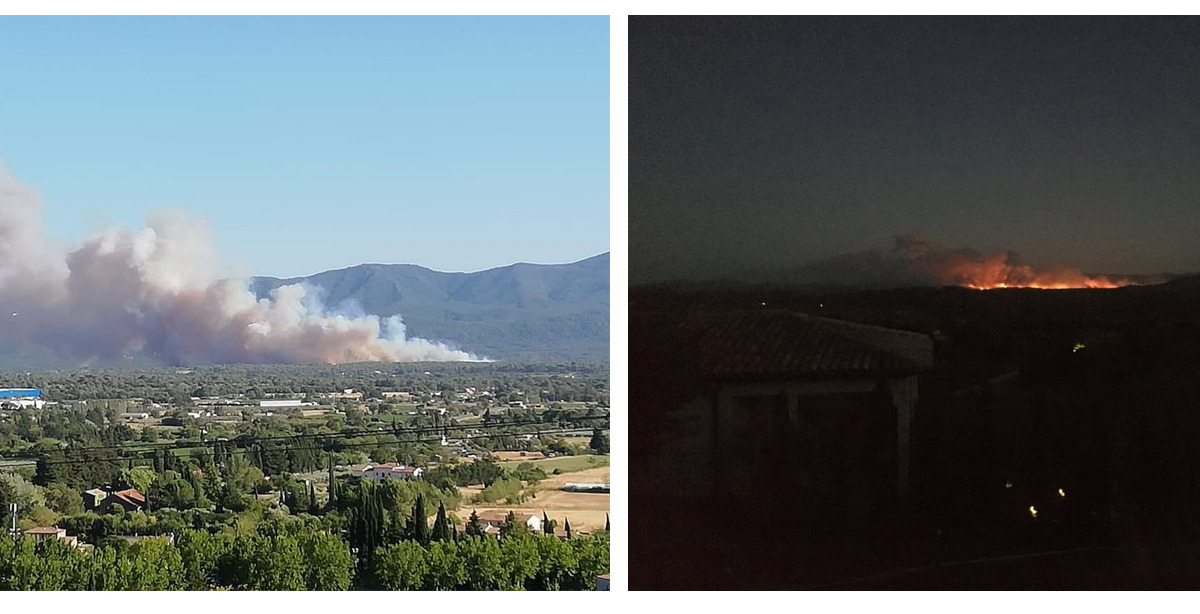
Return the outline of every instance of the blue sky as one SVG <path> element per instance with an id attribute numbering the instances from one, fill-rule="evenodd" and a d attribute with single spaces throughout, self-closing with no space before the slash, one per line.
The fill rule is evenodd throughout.
<path id="1" fill-rule="evenodd" d="M 50 239 L 69 245 L 110 224 L 140 229 L 148 212 L 179 207 L 207 217 L 226 270 L 280 276 L 304 275 L 365 262 L 408 262 L 443 270 L 476 270 L 518 262 L 568 262 L 606 251 L 609 245 L 609 29 L 607 17 L 553 17 L 237 18 L 0 18 L 0 159 L 16 177 L 40 190 Z"/>

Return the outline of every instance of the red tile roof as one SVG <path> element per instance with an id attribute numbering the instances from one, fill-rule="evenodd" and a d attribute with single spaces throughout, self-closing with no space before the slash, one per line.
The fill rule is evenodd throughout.
<path id="1" fill-rule="evenodd" d="M 145 496 L 135 489 L 131 488 L 125 490 L 113 492 L 113 496 L 136 506 L 145 506 Z"/>

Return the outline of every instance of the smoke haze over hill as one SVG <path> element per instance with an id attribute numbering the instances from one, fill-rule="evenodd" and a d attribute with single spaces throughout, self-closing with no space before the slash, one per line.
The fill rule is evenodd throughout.
<path id="1" fill-rule="evenodd" d="M 312 288 L 302 284 L 281 285 L 261 299 L 248 289 L 247 280 L 217 278 L 215 269 L 216 255 L 202 219 L 177 210 L 152 215 L 142 230 L 111 228 L 90 237 L 75 249 L 63 250 L 49 243 L 43 229 L 38 193 L 0 168 L 0 314 L 0 342 L 33 343 L 79 359 L 112 359 L 140 353 L 173 363 L 240 362 L 335 363 L 357 361 L 450 361 L 475 359 L 470 353 L 424 339 L 408 338 L 399 314 L 384 318 L 373 315 L 329 312 Z"/>

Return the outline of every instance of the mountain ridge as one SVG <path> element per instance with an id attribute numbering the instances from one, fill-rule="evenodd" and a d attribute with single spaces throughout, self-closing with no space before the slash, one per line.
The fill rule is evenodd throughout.
<path id="1" fill-rule="evenodd" d="M 300 283 L 317 290 L 326 308 L 336 313 L 377 315 L 382 318 L 398 315 L 403 319 L 409 336 L 444 342 L 479 355 L 497 358 L 536 356 L 567 358 L 608 358 L 609 324 L 609 251 L 574 262 L 561 264 L 516 263 L 474 272 L 442 272 L 414 264 L 366 263 L 300 277 L 282 278 L 259 276 L 248 279 L 249 289 L 261 300 L 277 287 Z"/>

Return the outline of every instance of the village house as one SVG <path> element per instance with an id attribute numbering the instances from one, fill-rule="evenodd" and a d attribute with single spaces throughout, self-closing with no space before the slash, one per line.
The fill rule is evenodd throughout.
<path id="1" fill-rule="evenodd" d="M 84 510 L 106 513 L 112 506 L 120 506 L 127 512 L 134 512 L 143 510 L 146 505 L 145 496 L 134 488 L 113 492 L 100 489 L 89 489 L 83 493 Z"/>
<path id="2" fill-rule="evenodd" d="M 477 515 L 486 530 L 493 527 L 497 532 L 506 523 L 508 512 L 496 510 Z M 516 513 L 516 520 L 525 524 L 531 531 L 539 533 L 542 532 L 542 520 L 541 516 L 521 513 Z"/>
<path id="3" fill-rule="evenodd" d="M 421 476 L 423 472 L 422 468 L 411 467 L 390 463 L 385 463 L 374 465 L 370 464 L 352 469 L 351 476 L 382 481 L 388 479 L 409 480 Z"/>
<path id="4" fill-rule="evenodd" d="M 55 527 L 37 527 L 31 529 L 25 530 L 24 534 L 32 538 L 37 542 L 49 539 L 58 539 L 63 541 L 72 546 L 77 546 L 77 537 L 67 535 L 66 529 Z"/>

